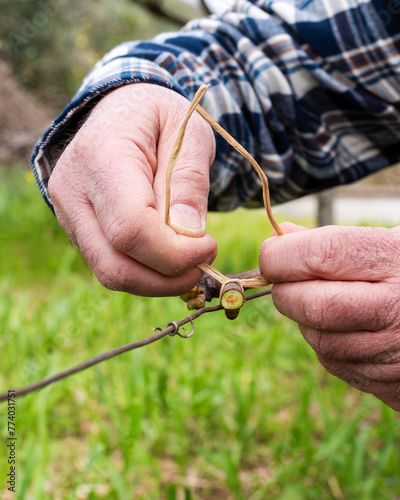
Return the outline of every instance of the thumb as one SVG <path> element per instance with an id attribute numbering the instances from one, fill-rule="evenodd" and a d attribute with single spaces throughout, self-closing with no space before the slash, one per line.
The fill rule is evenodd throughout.
<path id="1" fill-rule="evenodd" d="M 194 237 L 200 237 L 204 235 L 206 231 L 206 216 L 203 210 L 199 210 L 195 207 L 187 203 L 176 203 L 170 207 L 170 226 L 179 234 Z"/>
<path id="2" fill-rule="evenodd" d="M 285 234 L 293 233 L 307 230 L 307 228 L 298 225 L 291 222 L 285 222 L 279 225 L 284 233 Z M 274 230 L 273 236 L 277 236 L 277 234 Z"/>
<path id="3" fill-rule="evenodd" d="M 259 258 L 259 267 L 261 274 L 264 278 L 272 283 L 279 282 L 281 273 L 280 270 L 287 262 L 297 258 L 294 254 L 291 246 L 285 246 L 285 242 L 290 241 L 292 233 L 307 231 L 307 229 L 303 227 L 290 222 L 285 222 L 279 225 L 285 234 L 278 236 L 274 233 L 272 237 L 265 240 L 261 246 Z M 282 245 L 278 253 L 275 250 L 274 242 Z M 279 271 L 275 271 L 277 267 Z"/>
<path id="4" fill-rule="evenodd" d="M 169 209 L 170 225 L 178 234 L 194 237 L 203 237 L 206 231 L 207 205 L 209 187 L 209 171 L 215 156 L 215 140 L 211 127 L 203 120 L 199 114 L 195 111 L 188 122 L 179 156 L 172 172 L 170 186 L 170 205 Z M 164 124 L 161 124 L 158 151 L 158 165 L 154 185 L 157 210 L 165 211 L 167 167 L 172 148 L 178 136 L 179 130 L 190 104 L 187 100 L 176 94 L 174 113 L 168 113 Z"/>

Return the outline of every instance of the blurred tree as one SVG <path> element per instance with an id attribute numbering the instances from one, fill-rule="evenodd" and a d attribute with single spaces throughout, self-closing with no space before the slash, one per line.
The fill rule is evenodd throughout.
<path id="1" fill-rule="evenodd" d="M 186 20 L 175 14 L 173 12 L 166 9 L 164 3 L 159 0 L 132 0 L 133 2 L 139 4 L 150 12 L 161 18 L 171 22 L 178 25 L 182 25 L 186 23 L 187 19 Z"/>
<path id="2" fill-rule="evenodd" d="M 44 106 L 38 103 L 36 99 L 20 86 L 11 73 L 9 68 L 4 62 L 0 61 L 0 165 L 17 162 L 22 164 L 26 167 L 29 163 L 29 158 L 33 147 L 36 141 L 50 121 L 50 116 L 47 114 Z"/>
<path id="3" fill-rule="evenodd" d="M 126 40 L 151 38 L 159 32 L 173 30 L 179 28 L 181 23 L 193 17 L 197 12 L 176 0 L 169 0 L 167 10 L 164 4 L 153 0 L 93 0 L 89 3 L 76 0 L 1 0 L 0 11 L 0 57 L 10 66 L 20 82 L 50 108 L 61 108 L 76 90 L 85 75 L 102 56 L 114 46 Z M 173 12 L 179 12 L 178 18 Z"/>

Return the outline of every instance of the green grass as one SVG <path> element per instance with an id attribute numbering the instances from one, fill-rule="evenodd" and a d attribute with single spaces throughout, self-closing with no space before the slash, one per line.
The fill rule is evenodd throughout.
<path id="1" fill-rule="evenodd" d="M 5 441 L 0 456 L 0 497 L 29 500 L 72 499 L 194 500 L 198 499 L 361 500 L 395 500 L 400 488 L 400 417 L 371 396 L 362 394 L 326 373 L 293 324 L 276 312 L 269 296 L 246 304 L 236 321 L 228 322 L 220 311 L 197 319 L 195 335 L 189 340 L 168 337 L 142 349 L 127 353 L 23 398 L 17 401 L 17 495 L 8 497 L 4 486 L 8 469 Z M 105 290 L 93 279 L 78 253 L 70 246 L 27 174 L 19 171 L 0 171 L 0 391 L 23 386 L 104 351 L 151 334 L 153 328 L 186 315 L 185 305 L 178 299 L 145 299 Z M 216 266 L 223 272 L 238 271 L 256 267 L 259 245 L 270 232 L 264 213 L 239 211 L 234 214 L 210 215 L 209 232 L 216 237 L 221 252 Z M 7 437 L 7 405 L 0 404 L 1 434 Z"/>

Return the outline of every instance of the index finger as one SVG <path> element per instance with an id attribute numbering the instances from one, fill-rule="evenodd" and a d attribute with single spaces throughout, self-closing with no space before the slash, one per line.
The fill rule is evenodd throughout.
<path id="1" fill-rule="evenodd" d="M 205 234 L 199 237 L 195 238 L 179 234 L 165 223 L 164 214 L 157 211 L 152 186 L 148 181 L 145 174 L 128 166 L 124 166 L 121 162 L 117 173 L 107 177 L 107 189 L 101 189 L 100 193 L 90 192 L 89 197 L 98 220 L 107 239 L 115 248 L 133 258 L 139 262 L 165 275 L 172 276 L 185 272 L 197 264 L 206 260 L 216 252 L 216 244 L 210 235 Z"/>
<path id="2" fill-rule="evenodd" d="M 265 241 L 261 248 L 259 265 L 262 276 L 272 283 L 300 281 L 319 279 L 350 281 L 381 281 L 393 275 L 393 269 L 400 264 L 399 246 L 400 238 L 397 231 L 385 228 L 326 226 L 321 228 L 275 236 Z"/>

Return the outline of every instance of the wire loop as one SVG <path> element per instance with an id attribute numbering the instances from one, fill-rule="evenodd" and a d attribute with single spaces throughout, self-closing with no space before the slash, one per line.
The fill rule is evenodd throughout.
<path id="1" fill-rule="evenodd" d="M 168 323 L 167 327 L 172 326 L 174 327 L 174 331 L 168 334 L 171 336 L 177 335 L 182 338 L 189 338 L 194 334 L 195 328 L 192 318 L 188 317 L 191 324 L 192 329 L 190 333 L 185 335 L 184 335 L 180 333 L 179 332 L 180 327 L 176 321 L 171 321 L 173 322 Z M 181 329 L 185 332 L 186 332 L 186 328 Z"/>

